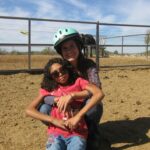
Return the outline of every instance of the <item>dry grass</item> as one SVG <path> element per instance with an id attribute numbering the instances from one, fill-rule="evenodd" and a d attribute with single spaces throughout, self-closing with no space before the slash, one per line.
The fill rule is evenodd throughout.
<path id="1" fill-rule="evenodd" d="M 0 55 L 0 70 L 8 70 L 23 69 L 28 69 L 28 55 Z M 57 56 L 43 55 L 32 55 L 31 58 L 31 68 L 43 68 L 43 67 L 49 59 L 50 58 L 55 57 Z"/>
<path id="2" fill-rule="evenodd" d="M 0 70 L 5 70 L 22 69 L 28 69 L 28 55 L 0 55 Z M 146 64 L 150 65 L 150 57 L 148 60 L 144 57 L 128 57 L 125 56 L 121 57 L 116 57 L 104 58 L 100 58 L 100 65 L 103 66 L 120 65 L 137 65 Z M 31 58 L 31 68 L 43 68 L 44 64 L 45 65 L 49 58 L 56 57 L 56 56 L 59 57 L 58 55 L 54 56 L 46 55 L 32 55 Z M 94 60 L 95 62 L 95 58 L 91 58 Z"/>
<path id="3" fill-rule="evenodd" d="M 102 58 L 101 60 L 101 64 L 102 66 L 109 65 L 140 65 L 149 64 L 150 66 L 150 58 L 148 59 L 145 58 L 147 57 L 139 57 L 129 56 L 131 57 L 127 56 L 121 56 L 119 57 Z"/>

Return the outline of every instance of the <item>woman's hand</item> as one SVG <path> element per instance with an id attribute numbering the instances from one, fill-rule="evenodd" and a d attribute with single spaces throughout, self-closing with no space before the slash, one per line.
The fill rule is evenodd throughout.
<path id="1" fill-rule="evenodd" d="M 73 98 L 71 94 L 63 96 L 60 97 L 58 103 L 57 101 L 58 110 L 61 112 L 66 112 L 68 105 L 72 102 Z"/>

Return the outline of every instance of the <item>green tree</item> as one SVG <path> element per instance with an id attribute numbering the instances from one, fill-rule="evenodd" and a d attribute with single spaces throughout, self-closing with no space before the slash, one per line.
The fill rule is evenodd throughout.
<path id="1" fill-rule="evenodd" d="M 46 48 L 41 51 L 41 54 L 48 55 L 56 55 L 56 52 L 49 47 Z"/>
<path id="2" fill-rule="evenodd" d="M 117 50 L 115 50 L 114 53 L 116 55 L 118 55 L 119 54 Z"/>
<path id="3" fill-rule="evenodd" d="M 0 55 L 4 55 L 8 53 L 7 52 L 5 49 L 0 49 Z"/>

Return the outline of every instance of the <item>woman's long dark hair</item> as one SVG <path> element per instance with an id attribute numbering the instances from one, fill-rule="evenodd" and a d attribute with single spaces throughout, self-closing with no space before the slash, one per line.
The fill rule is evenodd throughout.
<path id="1" fill-rule="evenodd" d="M 82 48 L 83 46 L 77 41 L 75 41 L 76 44 L 79 50 L 79 54 L 78 59 L 77 69 L 80 71 L 81 75 L 84 79 L 89 80 L 88 77 L 88 72 L 87 74 L 88 69 L 94 67 L 95 69 L 96 65 L 96 64 L 93 60 L 85 58 L 82 52 Z"/>
<path id="2" fill-rule="evenodd" d="M 44 69 L 44 75 L 43 79 L 41 83 L 41 88 L 46 89 L 44 90 L 51 91 L 57 89 L 59 85 L 51 76 L 50 73 L 50 69 L 53 64 L 57 63 L 61 65 L 67 69 L 69 76 L 68 86 L 69 85 L 73 84 L 76 80 L 78 76 L 76 72 L 75 74 L 73 67 L 69 62 L 64 60 L 60 58 L 53 58 L 52 60 L 51 58 L 45 66 Z"/>

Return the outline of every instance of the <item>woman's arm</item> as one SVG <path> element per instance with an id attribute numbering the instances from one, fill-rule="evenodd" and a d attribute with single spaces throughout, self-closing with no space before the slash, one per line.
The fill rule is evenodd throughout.
<path id="1" fill-rule="evenodd" d="M 89 84 L 84 88 L 87 90 L 91 92 L 92 94 L 90 101 L 79 111 L 78 116 L 81 118 L 85 115 L 88 110 L 89 110 L 103 99 L 105 95 L 104 94 L 102 90 L 95 85 L 93 84 Z"/>
<path id="2" fill-rule="evenodd" d="M 58 97 L 53 96 L 49 95 L 47 96 L 45 96 L 44 99 L 45 104 L 52 105 L 57 102 L 58 98 Z"/>
<path id="3" fill-rule="evenodd" d="M 88 84 L 85 89 L 91 92 L 92 94 L 91 98 L 89 102 L 89 103 L 86 104 L 75 116 L 66 121 L 65 125 L 66 123 L 66 127 L 67 126 L 71 129 L 77 128 L 76 127 L 78 123 L 86 113 L 87 112 L 94 106 L 98 103 L 104 98 L 104 94 L 102 90 L 95 85 L 93 84 Z"/>
<path id="4" fill-rule="evenodd" d="M 85 98 L 89 98 L 92 94 L 89 90 L 85 89 L 85 90 L 78 92 L 80 91 L 71 93 L 72 100 L 73 99 L 83 99 L 84 101 Z"/>
<path id="5" fill-rule="evenodd" d="M 102 89 L 102 87 L 100 79 L 97 68 L 96 67 L 92 67 L 88 69 L 87 72 L 88 76 L 88 80 L 89 82 L 94 84 L 98 87 Z"/>
<path id="6" fill-rule="evenodd" d="M 67 108 L 67 106 L 74 100 L 81 99 L 85 100 L 83 99 L 87 98 L 91 96 L 91 92 L 89 92 L 89 90 L 84 89 L 86 90 L 75 92 L 73 92 L 67 95 L 60 97 L 58 103 L 57 101 L 57 105 L 60 112 L 61 111 L 65 112 Z"/>
<path id="7" fill-rule="evenodd" d="M 50 94 L 52 93 L 50 92 L 45 89 L 41 88 L 39 91 L 39 95 L 40 94 L 44 96 L 44 103 L 49 105 L 53 105 L 55 101 L 55 99 L 56 97 Z"/>
<path id="8" fill-rule="evenodd" d="M 43 101 L 43 97 L 44 96 L 40 95 L 34 99 L 29 105 L 26 109 L 26 114 L 31 117 L 39 120 L 48 122 L 53 124 L 61 128 L 66 129 L 64 125 L 64 121 L 63 120 L 59 120 L 51 116 L 49 116 L 45 114 L 41 113 L 38 111 L 37 110 L 38 105 Z"/>

